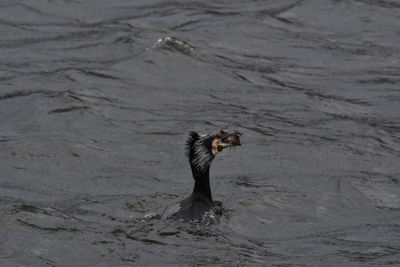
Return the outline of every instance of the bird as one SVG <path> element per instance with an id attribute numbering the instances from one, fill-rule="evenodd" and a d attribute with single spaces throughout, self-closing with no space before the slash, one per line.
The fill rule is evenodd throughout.
<path id="1" fill-rule="evenodd" d="M 192 174 L 194 181 L 194 187 L 191 195 L 184 199 L 180 202 L 168 208 L 163 212 L 162 217 L 169 219 L 180 219 L 184 221 L 204 221 L 215 218 L 214 207 L 210 185 L 210 167 L 212 162 L 216 155 L 226 148 L 241 146 L 240 137 L 242 134 L 236 131 L 229 134 L 228 129 L 232 124 L 230 123 L 216 133 L 201 135 L 194 131 L 190 132 L 186 142 L 185 149 L 186 153 L 191 169 Z"/>

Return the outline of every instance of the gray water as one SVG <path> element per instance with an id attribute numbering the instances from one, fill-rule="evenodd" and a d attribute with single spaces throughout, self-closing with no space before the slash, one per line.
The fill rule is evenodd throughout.
<path id="1" fill-rule="evenodd" d="M 12 0 L 1 0 L 0 8 L 0 266 L 400 266 L 400 260 L 400 29 L 400 2 L 395 0 L 223 1 L 178 1 Z M 183 149 L 187 133 L 192 130 L 207 133 L 214 132 L 230 121 L 242 134 L 242 147 L 221 153 L 212 164 L 211 173 L 213 198 L 222 203 L 225 211 L 219 224 L 209 226 L 160 220 L 157 214 L 190 194 L 194 182 Z"/>

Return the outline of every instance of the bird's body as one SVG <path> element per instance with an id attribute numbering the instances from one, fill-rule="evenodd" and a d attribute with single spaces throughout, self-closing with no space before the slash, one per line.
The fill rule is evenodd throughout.
<path id="1" fill-rule="evenodd" d="M 170 215 L 169 218 L 174 219 L 183 219 L 189 221 L 202 221 L 205 214 L 209 215 L 213 213 L 213 203 L 208 199 L 200 195 L 192 195 L 182 200 L 179 204 L 178 210 Z"/>
<path id="2" fill-rule="evenodd" d="M 234 146 L 241 145 L 239 139 L 240 134 L 236 133 L 228 134 L 227 129 L 224 129 L 216 134 L 206 135 L 202 136 L 195 132 L 190 132 L 186 145 L 186 153 L 189 159 L 193 177 L 195 182 L 193 191 L 191 195 L 183 200 L 179 203 L 169 208 L 164 212 L 163 217 L 173 219 L 182 219 L 186 221 L 201 221 L 208 220 L 215 217 L 213 207 L 214 209 L 210 185 L 210 169 L 211 163 L 217 154 L 225 148 Z"/>

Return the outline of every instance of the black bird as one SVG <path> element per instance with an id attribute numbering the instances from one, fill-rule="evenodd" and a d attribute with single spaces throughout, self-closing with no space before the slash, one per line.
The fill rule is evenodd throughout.
<path id="1" fill-rule="evenodd" d="M 216 155 L 224 149 L 228 147 L 241 146 L 240 139 L 241 134 L 238 132 L 229 133 L 227 128 L 231 125 L 229 123 L 225 128 L 214 134 L 204 135 L 200 135 L 194 131 L 190 132 L 185 147 L 191 168 L 193 177 L 195 181 L 193 191 L 191 195 L 180 202 L 180 203 L 169 208 L 163 213 L 162 218 L 182 219 L 186 221 L 203 221 L 205 216 L 215 217 L 213 210 L 214 206 L 211 193 L 209 173 L 211 164 Z"/>

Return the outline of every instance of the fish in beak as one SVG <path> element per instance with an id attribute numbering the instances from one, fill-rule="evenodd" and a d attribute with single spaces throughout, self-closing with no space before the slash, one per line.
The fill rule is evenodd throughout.
<path id="1" fill-rule="evenodd" d="M 215 138 L 213 142 L 213 150 L 214 154 L 220 152 L 224 149 L 230 147 L 241 146 L 240 137 L 242 134 L 238 132 L 234 132 L 230 133 L 228 132 L 228 128 L 231 127 L 231 123 L 230 123 L 225 127 L 217 134 L 216 134 Z"/>

